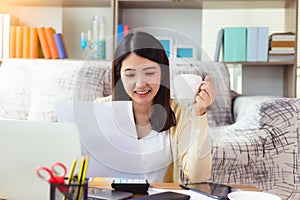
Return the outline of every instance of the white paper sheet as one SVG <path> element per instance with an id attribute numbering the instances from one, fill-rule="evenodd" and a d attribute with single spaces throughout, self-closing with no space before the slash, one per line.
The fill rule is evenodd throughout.
<path id="1" fill-rule="evenodd" d="M 78 130 L 81 143 L 82 153 L 89 155 L 89 165 L 87 173 L 87 177 L 108 177 L 131 178 L 146 178 L 146 174 L 144 172 L 142 158 L 140 153 L 132 109 L 132 105 L 130 101 L 96 102 L 61 102 L 57 103 L 56 108 L 59 122 L 68 122 L 73 121 L 76 125 Z"/>

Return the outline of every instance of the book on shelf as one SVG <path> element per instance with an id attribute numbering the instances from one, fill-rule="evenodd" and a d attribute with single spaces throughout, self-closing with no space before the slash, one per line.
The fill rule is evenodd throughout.
<path id="1" fill-rule="evenodd" d="M 257 56 L 257 61 L 261 62 L 265 62 L 268 61 L 268 57 L 269 41 L 269 28 L 267 27 L 258 27 L 258 38 L 257 43 L 258 41 Z"/>
<path id="2" fill-rule="evenodd" d="M 2 58 L 9 58 L 10 56 L 10 28 L 11 26 L 15 26 L 19 25 L 19 19 L 9 14 L 0 14 L 2 19 L 2 54 Z"/>
<path id="3" fill-rule="evenodd" d="M 40 43 L 43 55 L 43 57 L 47 59 L 51 58 L 50 48 L 48 42 L 46 34 L 45 27 L 39 27 L 37 28 L 38 36 Z"/>
<path id="4" fill-rule="evenodd" d="M 54 37 L 55 32 L 53 28 L 51 27 L 49 27 L 45 29 L 45 33 L 46 33 L 47 40 L 49 47 L 51 55 L 51 58 L 54 59 L 58 59 L 59 57 L 58 51 L 56 45 Z"/>
<path id="5" fill-rule="evenodd" d="M 17 27 L 16 26 L 12 26 L 10 27 L 9 46 L 9 57 L 12 58 L 16 58 L 16 31 Z"/>
<path id="6" fill-rule="evenodd" d="M 269 53 L 268 60 L 268 61 L 273 62 L 281 62 L 294 61 L 295 57 L 295 54 L 275 54 Z"/>
<path id="7" fill-rule="evenodd" d="M 67 58 L 68 58 L 68 54 L 64 38 L 62 33 L 55 33 L 54 36 L 54 38 L 58 52 L 59 57 L 60 59 Z"/>
<path id="8" fill-rule="evenodd" d="M 270 48 L 277 47 L 291 47 L 295 48 L 296 42 L 294 41 L 270 41 Z"/>
<path id="9" fill-rule="evenodd" d="M 216 46 L 215 53 L 214 62 L 218 62 L 219 60 L 220 55 L 223 43 L 224 34 L 224 30 L 222 27 L 218 32 Z"/>
<path id="10" fill-rule="evenodd" d="M 257 62 L 255 61 L 266 62 L 268 59 L 269 37 L 269 28 L 267 27 L 247 27 L 247 61 L 250 62 Z"/>
<path id="11" fill-rule="evenodd" d="M 17 26 L 16 29 L 16 58 L 23 58 L 23 28 L 25 28 L 21 26 Z"/>
<path id="12" fill-rule="evenodd" d="M 296 35 L 295 37 L 295 33 L 291 32 L 277 32 L 270 35 L 270 40 L 273 41 L 295 41 Z"/>
<path id="13" fill-rule="evenodd" d="M 274 54 L 293 54 L 295 53 L 295 49 L 292 47 L 274 47 L 270 49 L 269 53 Z"/>
<path id="14" fill-rule="evenodd" d="M 32 58 L 39 58 L 39 50 L 40 52 L 39 43 L 37 29 L 36 27 L 30 27 L 30 36 L 29 53 L 29 57 Z"/>
<path id="15" fill-rule="evenodd" d="M 245 62 L 246 60 L 246 50 L 247 40 L 246 42 L 247 36 L 247 28 L 245 27 L 226 27 L 225 29 L 224 27 L 224 32 L 223 51 L 223 61 L 228 62 Z"/>
<path id="16" fill-rule="evenodd" d="M 120 24 L 118 24 L 117 29 L 117 43 L 118 45 L 123 38 L 124 36 L 124 25 Z"/>
<path id="17" fill-rule="evenodd" d="M 25 58 L 30 58 L 30 27 L 23 27 L 23 42 L 22 46 L 23 48 L 22 53 L 22 57 Z"/>
<path id="18" fill-rule="evenodd" d="M 123 30 L 124 34 L 124 37 L 128 34 L 129 30 L 129 26 L 128 25 L 124 25 L 124 32 Z"/>
<path id="19" fill-rule="evenodd" d="M 129 30 L 129 26 L 127 25 L 122 24 L 118 24 L 117 29 L 117 43 L 118 45 L 120 41 L 128 34 Z"/>
<path id="20" fill-rule="evenodd" d="M 249 62 L 253 62 L 257 61 L 258 43 L 258 28 L 256 27 L 247 27 L 247 61 Z"/>

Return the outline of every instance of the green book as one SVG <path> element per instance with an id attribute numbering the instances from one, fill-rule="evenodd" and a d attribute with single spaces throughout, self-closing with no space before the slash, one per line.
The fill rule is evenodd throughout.
<path id="1" fill-rule="evenodd" d="M 247 57 L 247 28 L 245 27 L 226 27 L 228 28 L 224 28 L 224 43 L 223 48 L 224 46 L 223 53 L 223 61 L 226 62 L 245 62 Z"/>

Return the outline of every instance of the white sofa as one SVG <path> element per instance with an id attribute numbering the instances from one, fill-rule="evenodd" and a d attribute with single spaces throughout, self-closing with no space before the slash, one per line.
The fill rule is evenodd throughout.
<path id="1" fill-rule="evenodd" d="M 300 100 L 295 98 L 285 98 L 260 96 L 254 97 L 240 96 L 233 98 L 233 94 L 230 88 L 230 82 L 227 68 L 224 63 L 219 63 L 194 61 L 186 63 L 181 62 L 171 63 L 171 77 L 179 73 L 193 73 L 203 75 L 209 72 L 216 87 L 218 95 L 216 101 L 207 112 L 210 126 L 211 124 L 213 163 L 212 180 L 217 182 L 254 185 L 263 191 L 271 192 L 280 196 L 284 199 L 300 199 L 299 180 L 299 157 L 298 153 L 300 113 Z M 36 121 L 56 121 L 56 116 L 54 110 L 54 105 L 57 100 L 75 100 L 92 101 L 96 98 L 111 94 L 110 84 L 111 80 L 110 61 L 57 60 L 33 59 L 7 59 L 2 62 L 0 69 L 0 118 Z"/>

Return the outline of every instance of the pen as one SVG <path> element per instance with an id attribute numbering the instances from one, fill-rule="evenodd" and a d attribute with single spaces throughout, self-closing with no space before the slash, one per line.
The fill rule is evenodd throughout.
<path id="1" fill-rule="evenodd" d="M 77 157 L 75 157 L 72 163 L 71 169 L 70 172 L 68 179 L 68 180 L 67 184 L 70 185 L 71 184 L 74 177 L 74 174 L 77 162 Z M 62 200 L 65 200 L 66 199 L 65 195 Z"/>
<path id="2" fill-rule="evenodd" d="M 82 196 L 82 192 L 84 187 L 86 176 L 88 165 L 88 158 L 89 157 L 85 156 L 85 162 L 82 175 L 80 184 L 81 186 L 79 192 L 79 198 L 80 200 Z"/>
<path id="3" fill-rule="evenodd" d="M 77 186 L 75 194 L 76 196 L 75 200 L 80 200 L 81 198 L 82 192 L 82 188 L 84 185 L 85 174 L 83 173 L 86 173 L 87 163 L 87 157 L 85 156 L 83 156 L 81 160 L 78 176 L 78 188 Z"/>

